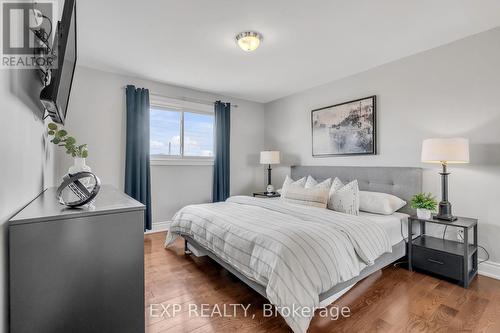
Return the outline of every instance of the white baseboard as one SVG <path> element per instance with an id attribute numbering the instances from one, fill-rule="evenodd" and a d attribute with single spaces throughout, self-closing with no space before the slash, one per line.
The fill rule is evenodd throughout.
<path id="1" fill-rule="evenodd" d="M 480 264 L 479 263 L 478 273 L 481 275 L 500 280 L 500 263 L 498 263 L 490 261 L 487 261 Z"/>
<path id="2" fill-rule="evenodd" d="M 171 223 L 171 221 L 165 221 L 161 222 L 153 222 L 152 225 L 152 229 L 145 232 L 145 234 L 149 234 L 167 231 Z"/>

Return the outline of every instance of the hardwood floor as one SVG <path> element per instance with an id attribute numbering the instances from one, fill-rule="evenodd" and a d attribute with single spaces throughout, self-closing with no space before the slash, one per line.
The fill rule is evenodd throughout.
<path id="1" fill-rule="evenodd" d="M 391 266 L 366 278 L 328 308 L 350 307 L 350 317 L 336 320 L 331 316 L 322 317 L 316 313 L 308 332 L 456 332 L 460 331 L 479 332 L 500 332 L 500 281 L 481 276 L 476 277 L 468 289 L 422 274 Z M 291 332 L 281 317 L 264 317 L 262 310 L 266 300 L 209 258 L 199 258 L 183 255 L 183 242 L 180 238 L 172 248 L 164 249 L 165 233 L 145 235 L 145 274 L 146 332 Z M 222 314 L 223 305 L 238 304 L 250 305 L 246 317 L 243 308 L 237 308 L 235 317 L 221 317 L 217 312 L 215 317 L 203 317 L 218 307 Z M 202 313 L 201 304 L 209 304 L 206 312 Z M 233 308 L 228 308 L 225 315 L 233 315 Z M 174 304 L 179 304 L 174 315 Z"/>

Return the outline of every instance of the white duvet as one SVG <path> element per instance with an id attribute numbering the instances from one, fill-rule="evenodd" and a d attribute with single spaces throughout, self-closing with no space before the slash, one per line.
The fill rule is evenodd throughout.
<path id="1" fill-rule="evenodd" d="M 168 232 L 165 245 L 169 245 L 180 235 L 188 235 L 249 278 L 266 287 L 267 298 L 277 308 L 294 332 L 306 332 L 315 310 L 319 305 L 319 295 L 339 283 L 359 275 L 362 268 L 372 264 L 381 255 L 386 252 L 391 252 L 390 240 L 383 228 L 364 218 L 331 211 L 326 209 L 289 204 L 278 200 L 238 196 L 229 198 L 226 202 L 185 206 L 175 215 Z M 294 315 L 287 315 L 290 310 L 295 310 Z"/>

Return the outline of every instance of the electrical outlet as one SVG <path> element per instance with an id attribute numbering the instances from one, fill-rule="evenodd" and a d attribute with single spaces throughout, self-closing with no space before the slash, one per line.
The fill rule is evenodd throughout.
<path id="1" fill-rule="evenodd" d="M 457 232 L 457 239 L 462 242 L 463 242 L 464 238 L 464 229 L 462 228 L 456 228 L 458 229 Z"/>

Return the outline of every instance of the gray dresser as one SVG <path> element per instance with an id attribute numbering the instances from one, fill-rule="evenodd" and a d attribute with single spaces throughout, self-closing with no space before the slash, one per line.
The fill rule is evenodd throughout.
<path id="1" fill-rule="evenodd" d="M 12 333 L 25 332 L 73 332 L 144 332 L 144 251 L 143 234 L 144 206 L 111 186 L 103 186 L 93 208 L 70 209 L 60 205 L 55 196 L 55 188 L 48 189 L 29 204 L 9 221 L 10 327 Z"/>

